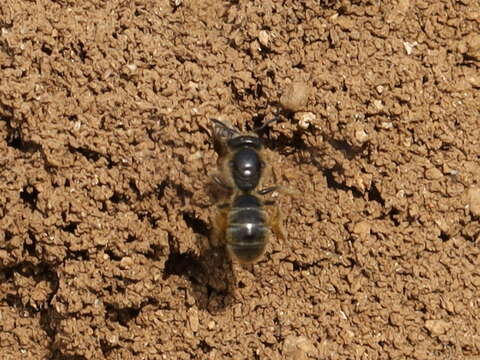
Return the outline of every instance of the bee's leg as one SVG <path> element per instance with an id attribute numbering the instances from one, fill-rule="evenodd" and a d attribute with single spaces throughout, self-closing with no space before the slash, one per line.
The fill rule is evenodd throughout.
<path id="1" fill-rule="evenodd" d="M 283 225 L 283 215 L 280 208 L 275 202 L 271 200 L 264 201 L 264 205 L 269 206 L 273 206 L 275 207 L 275 211 L 273 215 L 271 217 L 269 221 L 269 225 L 275 235 L 283 241 L 287 240 L 286 239 L 285 231 Z"/>
<path id="2" fill-rule="evenodd" d="M 228 163 L 229 163 L 231 156 L 229 155 L 227 156 L 219 156 L 217 162 L 217 171 L 212 176 L 212 178 L 216 184 L 224 188 L 231 190 L 234 188 L 234 182 L 231 175 Z"/>
<path id="3" fill-rule="evenodd" d="M 258 190 L 258 194 L 261 195 L 265 195 L 278 190 L 279 188 L 279 186 L 270 186 L 272 187 L 265 188 Z"/>
<path id="4" fill-rule="evenodd" d="M 214 182 L 221 187 L 226 190 L 232 190 L 232 189 L 231 185 L 228 184 L 224 178 L 220 173 L 215 173 L 211 175 L 211 177 Z"/>
<path id="5" fill-rule="evenodd" d="M 228 178 L 225 178 L 221 172 L 217 172 L 212 174 L 211 175 L 211 181 L 208 185 L 209 194 L 213 203 L 220 203 L 224 201 L 232 195 L 233 189 L 232 185 L 228 182 Z"/>
<path id="6" fill-rule="evenodd" d="M 276 206 L 275 214 L 274 215 L 271 220 L 271 228 L 272 230 L 278 238 L 282 241 L 286 241 L 286 237 L 285 232 L 283 225 L 283 215 L 281 211 L 280 207 Z"/>
<path id="7" fill-rule="evenodd" d="M 224 237 L 228 222 L 228 212 L 229 204 L 227 203 L 217 204 L 218 211 L 214 219 L 212 230 L 210 243 L 212 247 L 218 247 L 224 244 Z"/>
<path id="8" fill-rule="evenodd" d="M 265 195 L 270 193 L 276 191 L 283 194 L 289 195 L 295 197 L 299 197 L 301 194 L 298 190 L 283 186 L 278 185 L 260 189 L 258 192 L 259 195 Z"/>
<path id="9" fill-rule="evenodd" d="M 302 193 L 295 188 L 283 186 L 279 186 L 277 189 L 278 192 L 283 194 L 291 196 L 294 198 L 298 198 L 302 196 Z"/>
<path id="10" fill-rule="evenodd" d="M 278 122 L 280 119 L 280 111 L 277 111 L 274 117 L 274 118 L 271 119 L 265 122 L 260 126 L 253 129 L 253 132 L 258 133 L 258 132 L 263 130 L 264 129 L 269 125 L 273 123 Z"/>
<path id="11" fill-rule="evenodd" d="M 260 184 L 258 194 L 265 195 L 270 193 L 276 191 L 280 193 L 295 197 L 300 197 L 301 193 L 297 190 L 292 188 L 281 185 L 274 185 L 263 188 L 262 189 L 262 185 L 266 183 L 275 184 L 279 183 L 278 177 L 272 165 L 267 165 L 262 176 L 262 183 Z M 269 158 L 268 153 L 265 151 L 262 152 L 263 161 L 268 164 L 272 161 Z"/>
<path id="12" fill-rule="evenodd" d="M 259 154 L 261 161 L 264 165 L 262 170 L 261 179 L 259 186 L 260 187 L 264 186 L 264 184 L 269 184 L 276 183 L 276 176 L 275 176 L 273 168 L 271 164 L 272 163 L 271 156 L 268 150 L 264 149 L 259 152 Z"/>

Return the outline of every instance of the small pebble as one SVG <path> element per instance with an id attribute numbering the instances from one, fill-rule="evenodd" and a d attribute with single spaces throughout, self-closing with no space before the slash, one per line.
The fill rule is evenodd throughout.
<path id="1" fill-rule="evenodd" d="M 129 269 L 133 264 L 134 263 L 132 258 L 127 256 L 125 256 L 120 260 L 120 264 L 119 265 L 121 269 Z"/>
<path id="2" fill-rule="evenodd" d="M 425 327 L 431 334 L 435 336 L 442 335 L 446 333 L 450 327 L 449 323 L 443 320 L 427 320 L 425 323 Z"/>
<path id="3" fill-rule="evenodd" d="M 282 352 L 285 359 L 299 360 L 306 359 L 306 355 L 312 355 L 316 352 L 316 348 L 310 340 L 304 336 L 299 336 L 289 335 L 285 340 L 283 346 Z"/>
<path id="4" fill-rule="evenodd" d="M 402 13 L 404 13 L 409 9 L 410 5 L 410 0 L 399 0 L 398 3 L 397 10 L 398 10 Z"/>
<path id="5" fill-rule="evenodd" d="M 480 34 L 475 32 L 468 35 L 464 38 L 464 39 L 466 46 L 466 54 L 474 58 L 479 59 L 480 59 Z"/>
<path id="6" fill-rule="evenodd" d="M 370 234 L 371 228 L 371 226 L 369 222 L 367 221 L 362 221 L 354 225 L 353 230 L 354 233 L 358 235 L 366 235 Z"/>
<path id="7" fill-rule="evenodd" d="M 259 43 L 265 47 L 267 47 L 269 42 L 269 35 L 267 31 L 263 30 L 259 32 L 258 39 Z"/>
<path id="8" fill-rule="evenodd" d="M 215 325 L 215 321 L 211 320 L 213 321 L 208 322 L 207 327 L 209 330 L 213 330 L 214 329 L 216 324 Z"/>
<path id="9" fill-rule="evenodd" d="M 298 115 L 298 126 L 302 129 L 307 130 L 310 125 L 310 124 L 314 123 L 314 122 L 316 118 L 315 114 L 314 114 L 310 112 L 305 112 Z M 297 116 L 294 117 L 297 118 Z"/>
<path id="10" fill-rule="evenodd" d="M 470 73 L 465 76 L 466 81 L 471 85 L 476 88 L 480 88 L 480 75 L 474 73 Z"/>
<path id="11" fill-rule="evenodd" d="M 372 101 L 374 102 L 373 103 L 375 107 L 379 110 L 382 110 L 384 106 L 383 105 L 382 101 L 377 99 Z"/>
<path id="12" fill-rule="evenodd" d="M 280 99 L 280 103 L 282 107 L 286 110 L 294 112 L 300 111 L 306 107 L 311 90 L 309 86 L 304 82 L 297 81 L 290 84 Z"/>
<path id="13" fill-rule="evenodd" d="M 480 216 L 480 188 L 470 188 L 467 193 L 467 203 L 471 212 L 474 216 Z"/>
<path id="14" fill-rule="evenodd" d="M 189 322 L 192 332 L 197 332 L 199 328 L 199 322 L 197 310 L 194 308 L 190 308 L 188 312 Z"/>
<path id="15" fill-rule="evenodd" d="M 136 64 L 127 64 L 126 66 L 131 72 L 135 72 L 137 69 L 138 68 Z"/>
<path id="16" fill-rule="evenodd" d="M 403 43 L 406 51 L 407 55 L 411 55 L 415 46 L 419 45 L 418 44 L 417 42 L 409 43 L 411 42 L 405 42 Z"/>
<path id="17" fill-rule="evenodd" d="M 362 143 L 366 142 L 369 138 L 368 134 L 362 129 L 360 129 L 355 132 L 355 136 L 356 140 Z"/>
<path id="18" fill-rule="evenodd" d="M 429 180 L 437 180 L 443 177 L 443 175 L 441 171 L 439 169 L 435 168 L 430 168 L 425 171 L 425 177 Z"/>

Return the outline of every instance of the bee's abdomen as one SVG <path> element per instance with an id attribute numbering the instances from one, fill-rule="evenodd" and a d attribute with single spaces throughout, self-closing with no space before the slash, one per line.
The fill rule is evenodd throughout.
<path id="1" fill-rule="evenodd" d="M 240 195 L 234 202 L 229 218 L 229 225 L 226 231 L 227 247 L 230 253 L 239 261 L 243 263 L 251 263 L 260 257 L 263 253 L 266 247 L 268 233 L 268 229 L 266 225 L 266 218 L 259 200 L 255 196 L 249 195 Z"/>

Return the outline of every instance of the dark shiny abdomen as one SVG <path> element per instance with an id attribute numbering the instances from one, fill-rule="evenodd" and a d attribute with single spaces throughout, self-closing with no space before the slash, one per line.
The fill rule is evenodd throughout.
<path id="1" fill-rule="evenodd" d="M 234 200 L 229 218 L 229 225 L 226 231 L 226 236 L 227 248 L 231 255 L 235 257 L 240 263 L 251 263 L 260 257 L 263 253 L 266 247 L 268 232 L 265 215 L 260 201 L 253 195 L 244 194 L 239 196 Z"/>

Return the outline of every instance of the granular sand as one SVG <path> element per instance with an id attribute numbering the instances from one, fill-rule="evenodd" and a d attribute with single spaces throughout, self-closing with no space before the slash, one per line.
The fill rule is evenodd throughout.
<path id="1" fill-rule="evenodd" d="M 192 0 L 82 1 L 2 1 L 0 14 L 0 358 L 68 360 L 111 359 L 476 359 L 480 357 L 480 221 L 480 113 L 480 6 L 477 0 L 453 1 L 327 1 L 196 1 Z M 265 256 L 254 266 L 241 266 L 228 260 L 222 248 L 208 245 L 215 208 L 210 176 L 216 167 L 209 117 L 219 118 L 247 131 L 274 117 L 281 103 L 285 107 L 280 120 L 261 133 L 279 182 L 301 192 L 301 197 L 278 196 L 288 240 L 283 242 L 272 236 Z"/>

